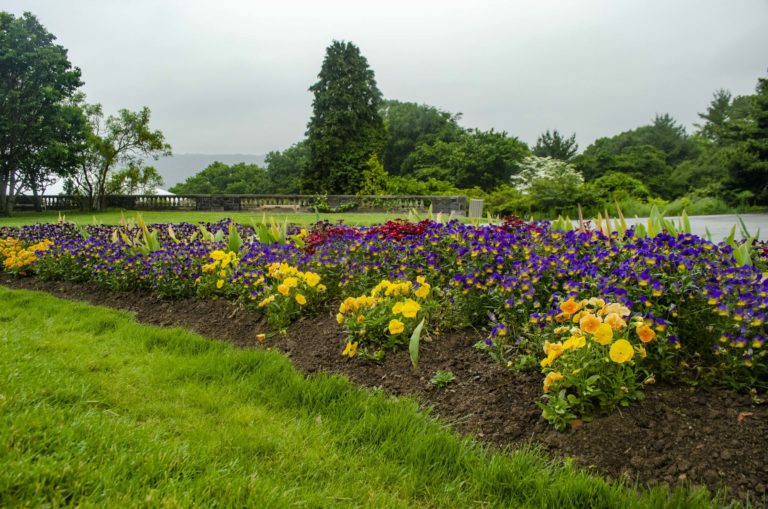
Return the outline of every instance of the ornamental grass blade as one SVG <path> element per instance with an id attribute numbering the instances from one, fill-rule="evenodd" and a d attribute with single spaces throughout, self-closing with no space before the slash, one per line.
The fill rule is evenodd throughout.
<path id="1" fill-rule="evenodd" d="M 409 348 L 409 352 L 411 361 L 414 369 L 418 369 L 419 355 L 419 351 L 420 337 L 423 327 L 425 323 L 425 317 L 416 327 L 413 332 L 410 339 Z"/>
<path id="2" fill-rule="evenodd" d="M 691 234 L 692 230 L 689 218 L 684 208 L 681 215 L 681 229 L 683 233 L 687 234 Z"/>
<path id="3" fill-rule="evenodd" d="M 737 215 L 737 220 L 738 220 L 741 233 L 744 239 L 751 241 L 756 240 L 759 236 L 759 229 L 757 235 L 752 236 L 747 227 L 745 223 L 741 217 Z"/>
<path id="4" fill-rule="evenodd" d="M 627 229 L 627 224 L 624 216 L 621 209 L 619 202 L 614 198 L 615 203 L 618 217 L 620 222 L 622 238 Z"/>

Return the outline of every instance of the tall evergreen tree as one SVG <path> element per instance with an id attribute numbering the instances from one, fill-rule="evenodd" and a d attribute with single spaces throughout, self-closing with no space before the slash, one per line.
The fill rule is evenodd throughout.
<path id="1" fill-rule="evenodd" d="M 318 80 L 309 90 L 314 93 L 313 114 L 308 125 L 307 135 L 311 158 L 302 178 L 302 190 L 306 193 L 354 194 L 358 192 L 362 183 L 362 173 L 372 155 L 382 153 L 385 138 L 383 120 L 379 113 L 382 96 L 376 84 L 373 72 L 357 47 L 349 42 L 334 41 L 327 49 Z"/>
<path id="2" fill-rule="evenodd" d="M 570 161 L 576 154 L 578 150 L 578 145 L 576 142 L 574 134 L 567 138 L 562 135 L 556 129 L 551 132 L 548 130 L 537 138 L 537 142 L 532 151 L 533 155 L 540 157 L 550 157 L 554 159 L 558 159 L 564 161 Z"/>

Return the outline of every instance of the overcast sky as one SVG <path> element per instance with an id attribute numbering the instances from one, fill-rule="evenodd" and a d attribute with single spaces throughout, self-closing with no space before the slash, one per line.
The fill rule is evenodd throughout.
<path id="1" fill-rule="evenodd" d="M 313 97 L 307 88 L 316 81 L 327 46 L 335 39 L 354 42 L 368 60 L 385 98 L 425 103 L 447 111 L 463 113 L 462 126 L 502 130 L 532 145 L 543 130 L 556 128 L 566 134 L 575 133 L 582 150 L 596 139 L 647 124 L 656 113 L 669 113 L 690 130 L 718 87 L 736 94 L 753 93 L 758 77 L 765 77 L 768 69 L 768 0 L 459 0 L 378 0 L 169 1 L 161 0 L 4 0 L 0 9 L 17 15 L 30 10 L 69 52 L 70 62 L 81 68 L 88 101 L 102 103 L 106 113 L 148 106 L 152 111 L 152 126 L 162 130 L 175 153 L 262 153 L 286 148 L 304 137 Z"/>

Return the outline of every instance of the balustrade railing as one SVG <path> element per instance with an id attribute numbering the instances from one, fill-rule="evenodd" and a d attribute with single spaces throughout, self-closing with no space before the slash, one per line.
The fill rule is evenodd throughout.
<path id="1" fill-rule="evenodd" d="M 235 211 L 258 212 L 263 211 L 310 212 L 316 209 L 322 212 L 336 211 L 341 212 L 351 211 L 364 212 L 407 212 L 414 209 L 421 212 L 425 211 L 431 207 L 434 213 L 467 215 L 467 198 L 463 196 L 374 196 L 340 195 L 317 196 L 313 195 L 268 195 L 146 195 L 112 196 L 107 198 L 107 207 L 118 208 L 129 210 L 186 210 L 209 211 Z M 69 210 L 86 208 L 87 202 L 83 197 L 72 195 L 45 195 L 40 197 L 43 209 L 52 210 Z M 16 196 L 16 206 L 17 210 L 29 210 L 35 205 L 32 196 Z"/>

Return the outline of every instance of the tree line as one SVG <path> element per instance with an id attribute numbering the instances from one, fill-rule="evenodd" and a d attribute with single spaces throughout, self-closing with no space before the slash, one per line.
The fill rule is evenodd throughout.
<path id="1" fill-rule="evenodd" d="M 353 43 L 334 41 L 328 48 L 316 83 L 309 88 L 314 93 L 313 110 L 305 138 L 284 151 L 269 152 L 265 169 L 254 165 L 241 165 L 234 169 L 218 163 L 171 189 L 180 192 L 222 192 L 258 182 L 251 188 L 273 193 L 344 194 L 462 194 L 484 198 L 491 211 L 502 214 L 547 214 L 574 213 L 579 205 L 586 211 L 614 209 L 617 203 L 628 213 L 646 214 L 653 204 L 675 213 L 686 207 L 692 213 L 717 213 L 735 209 L 759 208 L 768 205 L 768 80 L 759 77 L 754 95 L 734 96 L 726 90 L 717 90 L 691 134 L 669 114 L 657 114 L 648 124 L 610 137 L 599 138 L 579 154 L 575 134 L 566 135 L 553 128 L 541 134 L 532 148 L 505 132 L 460 127 L 461 113 L 450 113 L 429 105 L 383 99 L 367 61 Z M 212 184 L 216 179 L 227 184 L 218 188 Z"/>
<path id="2" fill-rule="evenodd" d="M 471 129 L 460 125 L 461 116 L 430 105 L 384 99 L 376 84 L 375 74 L 355 44 L 336 40 L 327 48 L 317 82 L 310 86 L 314 103 L 305 138 L 285 150 L 269 152 L 265 165 L 214 163 L 170 190 L 180 194 L 462 194 L 485 199 L 490 211 L 501 214 L 573 214 L 579 204 L 586 212 L 620 205 L 625 212 L 642 214 L 652 205 L 666 206 L 671 213 L 685 206 L 690 213 L 713 213 L 768 205 L 768 78 L 758 78 L 755 94 L 735 97 L 726 90 L 717 90 L 692 134 L 667 113 L 654 116 L 647 125 L 597 140 L 579 154 L 575 133 L 566 135 L 553 128 L 541 134 L 532 148 L 504 131 Z M 69 63 L 66 52 L 29 12 L 19 17 L 0 12 L 0 77 L 4 104 L 0 120 L 0 206 L 9 214 L 14 195 L 25 190 L 40 195 L 54 178 L 66 178 L 66 191 L 81 194 L 92 208 L 102 207 L 108 194 L 143 192 L 163 183 L 155 169 L 142 163 L 147 157 L 171 154 L 162 132 L 149 128 L 150 112 L 146 107 L 136 112 L 122 110 L 105 118 L 100 105 L 88 105 L 80 91 L 80 71 Z"/>

